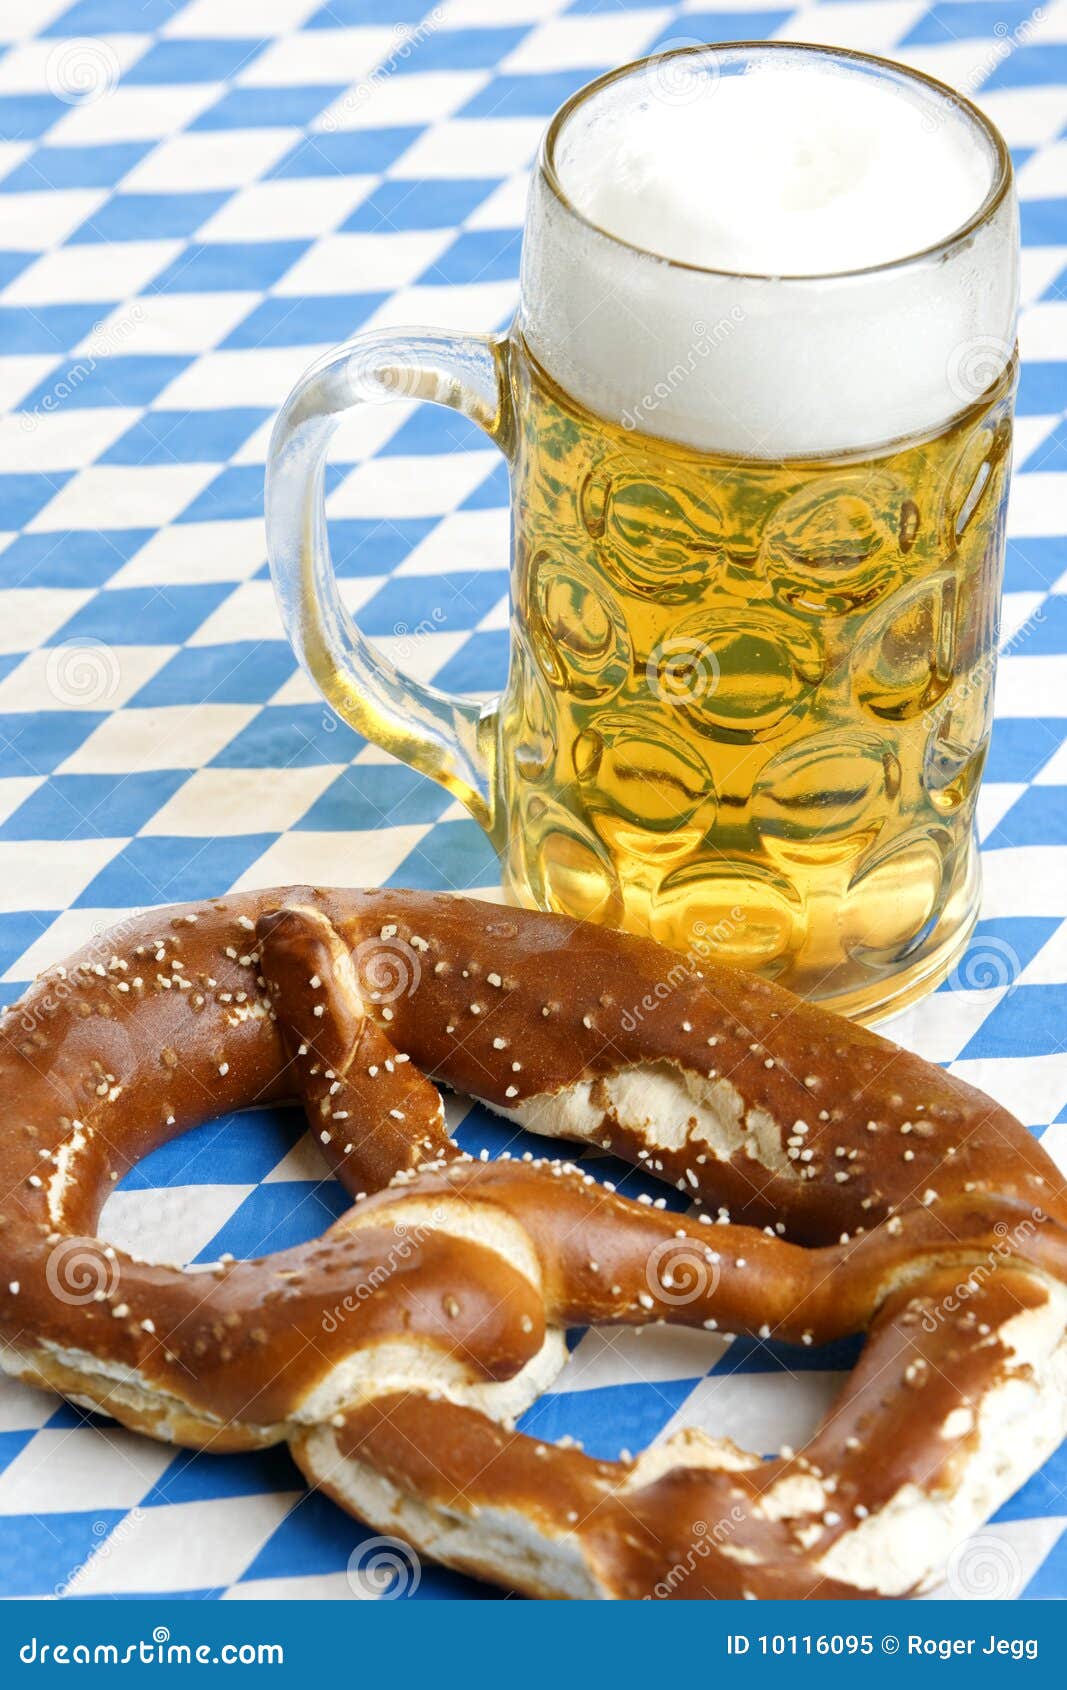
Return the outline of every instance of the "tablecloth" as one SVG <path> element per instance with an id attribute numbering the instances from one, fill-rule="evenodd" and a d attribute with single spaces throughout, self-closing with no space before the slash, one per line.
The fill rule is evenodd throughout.
<path id="1" fill-rule="evenodd" d="M 1023 238 L 1022 373 L 995 734 L 979 811 L 986 882 L 981 924 L 950 983 L 890 1026 L 895 1036 L 1003 1100 L 1067 1164 L 1064 983 L 1067 978 L 1067 295 L 1067 0 L 826 0 L 792 7 L 738 0 L 723 8 L 575 0 L 349 0 L 6 0 L 0 12 L 0 919 L 4 995 L 130 908 L 292 880 L 492 890 L 497 866 L 481 832 L 441 789 L 388 759 L 332 717 L 297 670 L 274 607 L 265 559 L 261 476 L 272 415 L 301 369 L 359 328 L 415 322 L 495 330 L 512 313 L 527 173 L 546 119 L 566 95 L 606 67 L 671 42 L 785 36 L 889 53 L 974 95 L 1004 131 L 1018 166 Z M 39 1392 L 0 1383 L 0 1594 L 475 1598 L 489 1589 L 427 1565 L 376 1576 L 374 1535 L 304 1487 L 285 1450 L 205 1457 L 144 1440 Z M 340 435 L 328 483 L 333 550 L 347 603 L 395 660 L 451 689 L 485 691 L 504 678 L 508 611 L 506 473 L 500 457 L 454 413 L 402 403 L 363 414 Z M 588 1333 L 526 1424 L 610 1457 L 692 1422 L 765 1451 L 802 1437 L 852 1361 L 853 1346 L 811 1353 L 703 1333 Z M 151 1156 L 109 1198 L 102 1230 L 136 1250 L 194 1261 L 273 1250 L 316 1234 L 345 1204 L 294 1114 L 266 1110 L 211 1124 Z M 1067 1596 L 1067 1453 L 1060 1451 L 955 1559 L 954 1594 Z M 513 1131 L 452 1099 L 449 1110 L 466 1146 L 500 1149 Z"/>

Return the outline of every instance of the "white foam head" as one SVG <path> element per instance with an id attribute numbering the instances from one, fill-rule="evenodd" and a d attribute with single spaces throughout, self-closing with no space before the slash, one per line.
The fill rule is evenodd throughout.
<path id="1" fill-rule="evenodd" d="M 874 448 L 937 428 L 981 394 L 1007 364 L 1015 338 L 1017 217 L 1007 153 L 991 125 L 966 102 L 904 68 L 830 50 L 776 45 L 708 48 L 660 56 L 603 79 L 569 103 L 550 128 L 533 186 L 523 256 L 520 325 L 536 357 L 561 384 L 595 411 L 630 427 L 716 452 L 775 458 Z"/>

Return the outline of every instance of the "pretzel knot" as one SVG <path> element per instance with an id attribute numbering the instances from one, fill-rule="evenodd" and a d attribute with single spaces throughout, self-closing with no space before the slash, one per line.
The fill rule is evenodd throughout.
<path id="1" fill-rule="evenodd" d="M 707 958 L 692 966 L 651 943 L 558 918 L 418 893 L 294 889 L 148 913 L 46 974 L 0 1023 L 0 1063 L 7 1106 L 0 1138 L 0 1360 L 7 1370 L 162 1439 L 218 1451 L 288 1441 L 308 1478 L 365 1521 L 447 1564 L 541 1596 L 848 1596 L 910 1593 L 937 1578 L 954 1549 L 1056 1448 L 1067 1427 L 1067 1197 L 1056 1168 L 1018 1122 L 988 1098 L 886 1041 Z M 866 1345 L 840 1396 L 804 1448 L 765 1458 L 698 1430 L 680 1431 L 633 1460 L 604 1462 L 518 1434 L 512 1425 L 563 1365 L 568 1326 L 664 1322 L 809 1346 L 865 1331 Z M 317 1241 L 264 1258 L 190 1269 L 139 1260 L 94 1238 L 110 1185 L 151 1148 L 220 1112 L 297 1094 L 333 1171 L 356 1201 Z M 546 1158 L 472 1161 L 451 1140 L 433 1076 L 539 1134 L 577 1141 L 640 1163 L 693 1199 L 686 1216 L 622 1196 L 575 1164 Z"/>

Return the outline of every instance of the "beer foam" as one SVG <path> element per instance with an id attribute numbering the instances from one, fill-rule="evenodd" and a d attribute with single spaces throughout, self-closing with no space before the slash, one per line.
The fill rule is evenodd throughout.
<path id="1" fill-rule="evenodd" d="M 1016 300 L 1016 209 L 1012 190 L 997 196 L 1003 165 L 994 132 L 967 103 L 902 68 L 808 47 L 717 48 L 649 60 L 599 84 L 567 109 L 551 134 L 533 187 L 524 252 L 520 324 L 535 355 L 558 381 L 593 410 L 626 427 L 724 453 L 774 458 L 867 450 L 940 427 L 996 379 L 1012 354 Z"/>

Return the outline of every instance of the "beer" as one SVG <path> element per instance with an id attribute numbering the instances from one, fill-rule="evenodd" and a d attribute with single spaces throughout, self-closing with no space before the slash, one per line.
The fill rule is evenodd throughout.
<path id="1" fill-rule="evenodd" d="M 695 933 L 710 935 L 716 956 L 758 970 L 813 998 L 832 993 L 844 1009 L 870 1014 L 887 990 L 917 989 L 957 948 L 975 905 L 974 803 L 988 744 L 1014 370 L 943 430 L 880 455 L 778 463 L 717 458 L 607 422 L 564 393 L 521 346 L 512 360 L 518 524 L 513 587 L 517 631 L 500 721 L 508 880 L 522 902 L 647 933 L 686 952 Z"/>
<path id="2" fill-rule="evenodd" d="M 533 905 L 650 934 L 683 952 L 713 953 L 868 1020 L 937 983 L 961 952 L 979 905 L 973 814 L 989 736 L 1015 374 L 1018 219 L 1008 151 L 987 118 L 947 88 L 904 67 L 838 50 L 768 42 L 676 49 L 608 74 L 573 96 L 550 123 L 530 186 L 516 322 L 498 338 L 388 329 L 361 337 L 309 371 L 280 418 L 268 466 L 268 535 L 282 612 L 301 659 L 335 709 L 369 738 L 444 784 L 492 835 L 511 894 Z M 400 397 L 448 403 L 476 420 L 508 457 L 512 490 L 511 664 L 503 697 L 488 703 L 455 697 L 404 674 L 362 638 L 341 600 L 326 548 L 321 473 L 328 439 L 345 406 Z"/>

